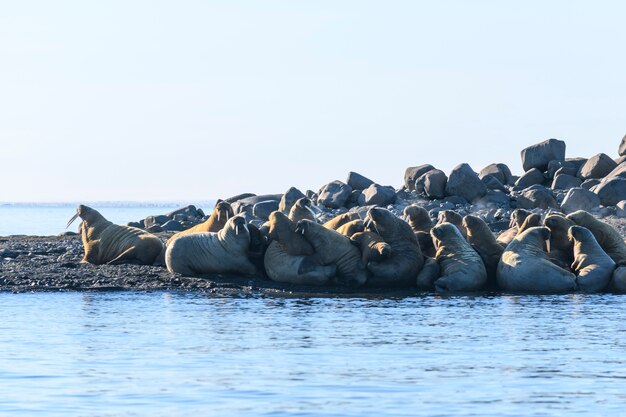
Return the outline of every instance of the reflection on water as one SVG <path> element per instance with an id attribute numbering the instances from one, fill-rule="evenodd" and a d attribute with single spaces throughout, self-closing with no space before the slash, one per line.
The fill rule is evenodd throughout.
<path id="1" fill-rule="evenodd" d="M 180 293 L 72 293 L 64 294 L 0 294 L 3 319 L 0 323 L 0 413 L 15 415 L 181 415 L 475 415 L 622 415 L 626 396 L 626 364 L 626 327 L 624 297 L 608 295 L 485 297 L 419 297 L 399 299 L 310 298 L 216 298 Z"/>

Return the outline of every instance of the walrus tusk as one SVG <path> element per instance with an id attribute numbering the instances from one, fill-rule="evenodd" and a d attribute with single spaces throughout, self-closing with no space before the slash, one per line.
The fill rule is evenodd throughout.
<path id="1" fill-rule="evenodd" d="M 239 233 L 239 225 L 236 225 L 235 229 L 236 233 L 237 236 Z"/>
<path id="2" fill-rule="evenodd" d="M 244 223 L 243 228 L 244 226 L 244 228 L 248 233 L 248 234 L 250 233 L 248 228 L 247 224 Z"/>
<path id="3" fill-rule="evenodd" d="M 221 213 L 221 211 L 218 211 L 217 216 L 218 223 L 220 221 Z"/>
<path id="4" fill-rule="evenodd" d="M 315 212 L 310 208 L 312 207 L 306 206 L 306 209 L 313 215 L 314 219 L 316 216 Z"/>
<path id="5" fill-rule="evenodd" d="M 70 225 L 79 217 L 79 213 L 77 212 L 68 222 L 65 229 L 69 228 Z"/>

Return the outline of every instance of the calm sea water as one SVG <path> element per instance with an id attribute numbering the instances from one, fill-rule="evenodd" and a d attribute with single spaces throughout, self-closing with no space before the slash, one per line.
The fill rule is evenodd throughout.
<path id="1" fill-rule="evenodd" d="M 397 299 L 311 298 L 211 298 L 196 293 L 105 293 L 0 294 L 0 414 L 23 416 L 43 415 L 154 416 L 240 415 L 263 416 L 415 416 L 504 416 L 623 415 L 626 398 L 626 314 L 623 297 L 611 295 L 583 296 L 416 297 Z"/>
<path id="2" fill-rule="evenodd" d="M 20 234 L 45 236 L 56 235 L 65 231 L 65 227 L 68 221 L 76 212 L 77 204 L 64 204 L 53 205 L 0 204 L 0 236 L 16 235 Z M 109 220 L 118 224 L 125 224 L 132 221 L 138 221 L 150 215 L 163 214 L 187 204 L 131 204 L 118 205 L 107 203 L 88 204 L 97 210 Z M 213 208 L 213 202 L 207 202 L 196 206 L 208 212 Z M 79 219 L 68 230 L 77 231 Z"/>

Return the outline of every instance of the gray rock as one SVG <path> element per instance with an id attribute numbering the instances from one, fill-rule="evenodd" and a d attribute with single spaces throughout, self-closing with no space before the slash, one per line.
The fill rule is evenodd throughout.
<path id="1" fill-rule="evenodd" d="M 405 188 L 411 191 L 415 189 L 415 182 L 420 176 L 429 171 L 436 168 L 429 164 L 406 168 L 404 178 Z"/>
<path id="2" fill-rule="evenodd" d="M 257 218 L 264 220 L 267 220 L 271 213 L 278 210 L 279 204 L 276 200 L 269 200 L 267 201 L 259 202 L 254 205 L 252 211 L 252 215 Z"/>
<path id="3" fill-rule="evenodd" d="M 138 222 L 128 222 L 126 225 L 130 227 L 141 228 L 142 228 L 141 224 Z"/>
<path id="4" fill-rule="evenodd" d="M 365 205 L 365 197 L 363 196 L 363 192 L 360 190 L 353 190 L 350 195 L 346 203 L 347 206 L 352 207 L 361 205 Z"/>
<path id="5" fill-rule="evenodd" d="M 168 218 L 173 219 L 178 215 L 182 215 L 195 218 L 196 217 L 202 217 L 198 215 L 197 208 L 193 205 L 189 205 L 184 207 L 177 209 L 165 214 Z"/>
<path id="6" fill-rule="evenodd" d="M 604 153 L 601 153 L 594 156 L 587 161 L 579 170 L 578 175 L 581 179 L 603 178 L 606 176 L 617 167 L 617 165 L 614 160 Z"/>
<path id="7" fill-rule="evenodd" d="M 528 147 L 522 150 L 521 153 L 522 163 L 524 171 L 527 171 L 533 168 L 538 168 L 541 172 L 546 170 L 550 161 L 554 160 L 561 161 L 565 161 L 565 155 L 566 145 L 564 141 L 554 139 L 550 139 Z"/>
<path id="8" fill-rule="evenodd" d="M 626 154 L 626 134 L 622 139 L 620 145 L 619 144 L 618 154 L 621 156 L 625 156 Z"/>
<path id="9" fill-rule="evenodd" d="M 278 205 L 278 202 L 282 199 L 283 194 L 268 194 L 264 195 L 255 195 L 239 199 L 230 204 L 235 214 L 247 213 L 252 214 L 252 208 L 247 209 L 245 208 L 249 206 L 253 206 L 258 203 L 268 201 L 276 201 Z"/>
<path id="10" fill-rule="evenodd" d="M 615 215 L 620 218 L 626 218 L 626 200 L 621 200 L 623 201 L 618 202 L 616 206 L 616 208 Z"/>
<path id="11" fill-rule="evenodd" d="M 546 174 L 548 179 L 553 179 L 557 175 L 559 171 L 562 173 L 567 173 L 571 175 L 577 175 L 578 171 L 577 165 L 571 162 L 565 161 L 559 161 L 553 160 L 548 163 Z"/>
<path id="12" fill-rule="evenodd" d="M 311 200 L 312 204 L 316 205 L 318 196 L 315 192 L 311 190 L 307 190 L 305 193 L 307 198 L 308 198 Z"/>
<path id="13" fill-rule="evenodd" d="M 460 196 L 454 195 L 450 196 L 448 196 L 443 199 L 443 203 L 452 204 L 452 208 L 454 208 L 458 206 L 463 206 L 469 204 L 469 202 L 464 198 Z"/>
<path id="14" fill-rule="evenodd" d="M 482 177 L 481 180 L 485 185 L 488 189 L 495 190 L 499 190 L 506 193 L 507 191 L 505 186 L 498 179 L 495 175 L 489 174 Z"/>
<path id="15" fill-rule="evenodd" d="M 515 185 L 517 188 L 524 189 L 533 185 L 540 185 L 544 183 L 546 179 L 543 173 L 538 169 L 536 168 L 532 168 L 526 172 L 516 181 Z"/>
<path id="16" fill-rule="evenodd" d="M 583 210 L 590 211 L 596 208 L 600 205 L 600 200 L 596 194 L 582 187 L 576 187 L 569 190 L 565 196 L 561 205 L 561 209 L 564 213 L 568 214 L 578 210 Z"/>
<path id="17" fill-rule="evenodd" d="M 243 193 L 228 198 L 223 200 L 225 201 L 232 204 L 232 203 L 245 199 L 256 196 L 256 194 L 252 193 Z"/>
<path id="18" fill-rule="evenodd" d="M 183 222 L 188 220 L 190 217 L 186 215 L 182 214 L 177 214 L 173 216 L 173 220 L 175 220 L 179 222 Z"/>
<path id="19" fill-rule="evenodd" d="M 144 219 L 144 223 L 147 230 L 148 229 L 155 225 L 162 225 L 170 220 L 170 217 L 169 217 L 165 215 L 159 215 L 155 216 L 149 216 Z"/>
<path id="20" fill-rule="evenodd" d="M 146 228 L 146 232 L 147 231 L 151 233 L 158 233 L 163 231 L 162 227 L 160 226 L 161 225 L 155 224 L 151 226 Z"/>
<path id="21" fill-rule="evenodd" d="M 278 210 L 284 213 L 288 213 L 289 211 L 298 199 L 305 197 L 305 194 L 295 187 L 290 187 L 282 196 L 278 206 Z"/>
<path id="22" fill-rule="evenodd" d="M 563 189 L 563 190 L 581 186 L 582 180 L 574 176 L 566 174 L 558 174 L 554 179 L 551 187 L 553 190 L 558 189 Z"/>
<path id="23" fill-rule="evenodd" d="M 349 185 L 337 180 L 324 185 L 319 191 L 318 196 L 317 203 L 330 208 L 339 208 L 344 206 L 353 189 Z"/>
<path id="24" fill-rule="evenodd" d="M 489 189 L 486 195 L 477 201 L 476 204 L 477 206 L 490 207 L 508 207 L 510 204 L 510 197 L 504 192 L 497 190 Z"/>
<path id="25" fill-rule="evenodd" d="M 169 231 L 178 232 L 184 230 L 184 228 L 180 222 L 176 220 L 171 220 L 162 225 L 162 230 L 165 231 Z"/>
<path id="26" fill-rule="evenodd" d="M 619 158 L 615 158 L 614 160 L 617 165 L 619 165 L 626 161 L 626 155 L 624 156 L 620 156 Z"/>
<path id="27" fill-rule="evenodd" d="M 506 185 L 513 185 L 512 176 L 511 172 L 509 168 L 506 164 L 500 163 L 494 163 L 487 166 L 481 170 L 479 174 L 479 178 L 482 179 L 487 176 L 490 175 L 494 176 L 501 184 Z"/>
<path id="28" fill-rule="evenodd" d="M 607 179 L 615 177 L 621 177 L 626 178 L 626 163 L 621 163 L 623 164 L 620 164 L 604 177 Z"/>
<path id="29" fill-rule="evenodd" d="M 350 171 L 346 183 L 351 186 L 353 190 L 364 190 L 375 182 L 362 175 L 355 172 Z"/>
<path id="30" fill-rule="evenodd" d="M 593 187 L 597 185 L 601 182 L 599 179 L 590 179 L 582 182 L 581 187 L 586 189 L 589 190 Z"/>
<path id="31" fill-rule="evenodd" d="M 482 197 L 487 193 L 487 188 L 468 164 L 464 163 L 455 167 L 450 174 L 445 191 L 447 196 L 459 196 L 471 202 Z"/>
<path id="32" fill-rule="evenodd" d="M 587 162 L 587 158 L 577 157 L 572 157 L 570 158 L 566 158 L 565 160 L 568 164 L 572 164 L 576 170 L 577 173 L 583 165 Z"/>
<path id="33" fill-rule="evenodd" d="M 598 196 L 602 205 L 607 206 L 613 206 L 622 200 L 626 200 L 626 178 L 618 177 L 613 177 L 602 182 L 594 188 L 594 191 Z"/>
<path id="34" fill-rule="evenodd" d="M 546 187 L 539 185 L 534 185 L 523 190 L 517 198 L 517 203 L 518 207 L 530 210 L 537 208 L 543 209 L 554 208 L 558 207 L 557 203 L 551 191 Z"/>
<path id="35" fill-rule="evenodd" d="M 364 190 L 362 194 L 364 198 L 364 205 L 372 205 L 385 206 L 389 204 L 393 204 L 396 200 L 397 196 L 393 187 L 386 186 L 382 186 L 377 184 L 373 184 Z"/>
<path id="36" fill-rule="evenodd" d="M 416 182 L 416 189 L 417 191 L 418 184 L 422 184 L 423 191 L 429 198 L 438 199 L 445 197 L 445 192 L 446 186 L 448 179 L 445 173 L 438 169 L 433 169 L 420 176 Z"/>

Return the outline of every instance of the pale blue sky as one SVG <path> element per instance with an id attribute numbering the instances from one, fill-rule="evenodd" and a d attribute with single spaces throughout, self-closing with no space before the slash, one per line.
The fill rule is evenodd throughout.
<path id="1" fill-rule="evenodd" d="M 619 142 L 626 132 L 626 2 L 527 1 L 521 2 L 484 1 L 28 1 L 4 1 L 0 6 L 0 201 L 203 200 L 245 192 L 282 192 L 290 186 L 315 189 L 333 179 L 345 180 L 348 171 L 355 170 L 383 184 L 400 186 L 406 166 L 431 163 L 447 172 L 458 163 L 467 162 L 476 170 L 491 162 L 508 162 L 515 173 L 521 171 L 519 152 L 524 146 L 555 136 L 568 142 L 568 156 L 590 156 L 602 151 L 616 157 Z"/>

